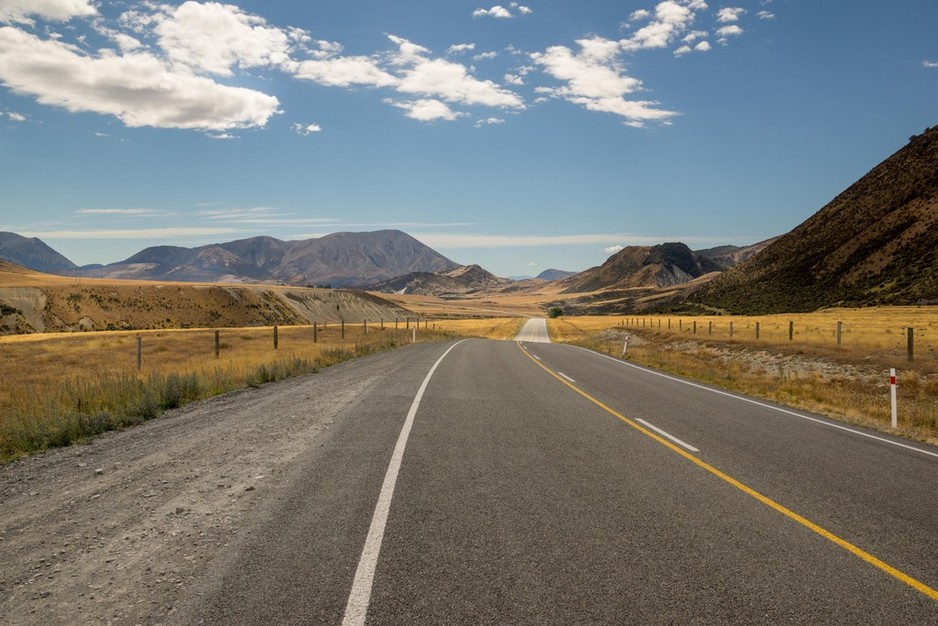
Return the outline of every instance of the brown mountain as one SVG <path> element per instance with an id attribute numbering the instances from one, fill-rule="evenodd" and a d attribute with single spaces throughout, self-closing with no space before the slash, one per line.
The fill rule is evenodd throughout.
<path id="1" fill-rule="evenodd" d="M 5 260 L 28 269 L 50 273 L 68 273 L 73 271 L 77 268 L 75 264 L 37 238 L 28 238 L 11 232 L 0 232 L 0 260 Z"/>
<path id="2" fill-rule="evenodd" d="M 625 289 L 643 287 L 665 287 L 689 282 L 705 274 L 723 269 L 720 265 L 708 258 L 694 253 L 684 243 L 663 243 L 655 246 L 637 246 L 627 247 L 611 256 L 601 266 L 592 268 L 559 282 L 563 289 L 562 293 L 582 293 L 606 289 Z"/>
<path id="3" fill-rule="evenodd" d="M 908 144 L 877 166 L 806 221 L 747 261 L 724 273 L 690 298 L 688 302 L 735 313 L 759 313 L 809 311 L 828 306 L 860 306 L 864 305 L 938 303 L 938 129 L 938 125 L 911 139 Z"/>
<path id="4" fill-rule="evenodd" d="M 371 285 L 367 289 L 387 293 L 411 294 L 443 296 L 448 295 L 459 295 L 478 292 L 493 287 L 502 286 L 512 281 L 498 277 L 477 265 L 469 265 L 454 268 L 441 273 L 419 272 L 411 273 Z"/>
<path id="5" fill-rule="evenodd" d="M 319 238 L 299 241 L 283 241 L 269 237 L 259 237 L 193 248 L 163 246 L 148 248 L 122 262 L 87 270 L 86 275 L 105 278 L 124 278 L 194 282 L 281 282 L 294 285 L 330 285 L 334 287 L 360 286 L 416 271 L 435 272 L 450 270 L 458 265 L 405 233 L 393 230 L 363 233 L 336 233 Z"/>

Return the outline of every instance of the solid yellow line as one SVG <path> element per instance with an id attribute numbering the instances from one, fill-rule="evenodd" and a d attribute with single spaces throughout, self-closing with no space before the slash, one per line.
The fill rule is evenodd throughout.
<path id="1" fill-rule="evenodd" d="M 563 378 L 533 357 L 522 348 L 523 352 L 537 365 L 563 384 L 634 429 L 651 438 L 748 495 L 821 536 L 925 595 L 933 600 L 938 601 L 938 591 L 913 578 L 858 547 L 843 539 L 719 470 L 697 457 L 621 414 Z"/>

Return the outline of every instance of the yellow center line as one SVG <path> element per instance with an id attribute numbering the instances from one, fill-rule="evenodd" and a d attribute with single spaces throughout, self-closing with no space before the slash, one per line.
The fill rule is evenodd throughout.
<path id="1" fill-rule="evenodd" d="M 626 417 L 560 376 L 542 363 L 536 360 L 526 351 L 517 344 L 532 361 L 560 382 L 602 409 L 636 430 L 656 441 L 710 473 L 769 507 L 837 545 L 900 581 L 922 593 L 933 600 L 938 601 L 938 591 L 915 579 L 829 531 L 710 465 L 701 459 L 642 426 L 633 420 Z"/>

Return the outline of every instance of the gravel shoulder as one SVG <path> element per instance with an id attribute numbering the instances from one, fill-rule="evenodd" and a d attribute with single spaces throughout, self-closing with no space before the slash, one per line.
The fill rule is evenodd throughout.
<path id="1" fill-rule="evenodd" d="M 172 622 L 184 589 L 202 576 L 216 554 L 239 539 L 253 520 L 275 501 L 297 456 L 328 441 L 336 422 L 351 413 L 344 410 L 391 370 L 400 350 L 348 362 L 315 374 L 190 404 L 139 427 L 102 436 L 92 442 L 34 456 L 0 468 L 0 612 L 4 624 L 153 624 Z M 420 346 L 400 349 L 423 350 Z"/>

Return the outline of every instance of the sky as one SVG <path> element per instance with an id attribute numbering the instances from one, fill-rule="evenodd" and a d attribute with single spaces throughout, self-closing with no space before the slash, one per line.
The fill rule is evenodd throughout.
<path id="1" fill-rule="evenodd" d="M 728 0 L 527 0 L 498 4 L 469 0 L 343 0 L 206 2 L 94 0 L 0 0 L 0 230 L 39 238 L 79 265 L 117 262 L 151 245 L 195 246 L 265 235 L 293 241 L 344 231 L 403 230 L 460 264 L 476 263 L 501 276 L 535 275 L 548 267 L 578 271 L 600 264 L 620 247 L 682 241 L 694 249 L 754 243 L 790 231 L 925 128 L 938 123 L 938 3 L 934 0 Z"/>

